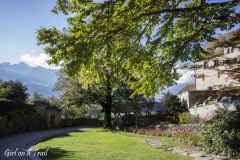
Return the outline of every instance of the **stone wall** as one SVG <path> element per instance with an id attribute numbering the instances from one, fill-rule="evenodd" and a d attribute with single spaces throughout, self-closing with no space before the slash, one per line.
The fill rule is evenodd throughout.
<path id="1" fill-rule="evenodd" d="M 217 96 L 216 92 L 218 91 L 210 91 L 206 90 L 202 91 L 200 90 L 197 90 L 193 91 L 189 91 L 189 104 L 190 108 L 196 104 L 196 103 L 201 104 L 210 97 L 217 97 Z"/>
<path id="2" fill-rule="evenodd" d="M 43 117 L 45 117 L 46 121 L 47 128 L 57 128 L 61 127 L 61 110 L 59 109 L 55 106 L 51 106 L 48 104 L 43 102 L 42 104 L 40 101 L 37 101 L 37 104 L 35 101 L 34 104 L 35 108 L 37 112 L 38 113 Z M 54 126 L 50 124 L 52 123 L 51 120 L 51 116 L 55 117 L 54 118 Z"/>
<path id="3" fill-rule="evenodd" d="M 0 100 L 0 136 L 3 136 L 11 134 L 21 133 L 30 131 L 34 131 L 45 130 L 45 129 L 61 127 L 61 112 L 59 109 L 45 105 L 41 106 L 34 105 L 21 103 L 17 103 L 12 101 L 6 100 Z M 50 126 L 51 122 L 50 116 L 54 115 L 54 126 Z"/>
<path id="4" fill-rule="evenodd" d="M 204 103 L 200 105 L 197 105 L 189 109 L 190 113 L 193 115 L 203 119 L 208 120 L 212 118 L 215 114 L 216 111 L 220 109 L 235 110 L 235 108 L 236 104 L 232 103 L 226 103 L 220 102 L 222 103 L 213 102 L 211 103 L 207 103 L 209 104 Z"/>
<path id="5" fill-rule="evenodd" d="M 0 116 L 0 136 L 3 136 L 11 134 L 21 133 L 31 131 L 35 131 L 42 130 L 46 129 L 46 122 L 44 117 L 37 113 L 33 106 L 27 105 L 25 106 L 18 107 L 16 108 L 11 110 L 8 114 L 4 116 Z"/>

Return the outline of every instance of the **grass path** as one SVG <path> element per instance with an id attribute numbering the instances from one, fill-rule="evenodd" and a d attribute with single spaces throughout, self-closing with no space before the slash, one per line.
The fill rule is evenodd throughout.
<path id="1" fill-rule="evenodd" d="M 167 152 L 161 149 L 157 149 L 153 148 L 145 142 L 144 138 L 137 135 L 120 132 L 113 132 L 108 130 L 100 129 L 94 129 L 94 130 L 78 132 L 74 132 L 53 138 L 47 139 L 36 145 L 37 149 L 44 149 L 49 148 L 48 157 L 49 159 L 66 160 L 128 160 L 187 160 L 191 158 L 189 158 L 174 154 L 170 152 Z M 170 146 L 174 144 L 173 142 L 169 142 Z M 166 139 L 165 142 L 170 141 Z"/>

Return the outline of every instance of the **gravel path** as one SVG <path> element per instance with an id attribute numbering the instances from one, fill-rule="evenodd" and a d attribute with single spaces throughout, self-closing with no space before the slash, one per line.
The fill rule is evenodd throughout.
<path id="1" fill-rule="evenodd" d="M 59 135 L 66 133 L 71 132 L 91 129 L 89 128 L 73 127 L 75 128 L 66 128 L 53 130 L 49 130 L 37 132 L 33 132 L 16 135 L 11 136 L 2 138 L 0 140 L 0 160 L 36 160 L 39 158 L 35 155 L 40 154 L 44 155 L 44 153 L 40 153 L 31 151 L 31 147 L 38 142 L 43 139 L 50 138 L 48 137 Z"/>

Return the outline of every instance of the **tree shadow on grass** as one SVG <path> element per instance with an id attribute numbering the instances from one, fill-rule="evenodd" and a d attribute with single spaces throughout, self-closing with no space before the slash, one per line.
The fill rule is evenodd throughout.
<path id="1" fill-rule="evenodd" d="M 37 150 L 38 153 L 45 152 L 48 148 L 47 154 L 47 156 L 38 156 L 42 159 L 40 160 L 53 160 L 64 157 L 64 159 L 73 159 L 70 157 L 74 157 L 74 154 L 76 154 L 76 152 L 64 150 L 59 147 L 50 147 L 46 148 L 44 148 Z M 72 137 L 74 136 L 70 134 L 72 133 L 76 133 L 87 132 L 89 131 L 77 130 L 79 131 L 75 131 L 59 135 L 55 135 L 51 137 L 44 139 L 38 142 L 41 143 L 46 142 L 55 138 L 61 138 Z"/>
<path id="2" fill-rule="evenodd" d="M 69 160 L 67 159 L 72 159 L 76 153 L 77 152 L 71 151 L 67 151 L 62 149 L 58 147 L 55 148 L 46 148 L 37 150 L 38 153 L 42 152 L 46 152 L 47 149 L 48 149 L 47 154 L 47 156 L 40 156 L 38 157 L 42 159 L 40 160 L 54 160 L 59 158 L 63 158 L 64 156 L 64 159 Z"/>
<path id="3" fill-rule="evenodd" d="M 73 131 L 68 133 L 56 135 L 51 136 L 45 139 L 39 141 L 38 143 L 40 143 L 48 141 L 55 138 L 61 138 L 72 137 L 71 133 L 77 133 L 86 132 L 90 132 L 86 130 L 79 130 L 77 131 Z"/>
<path id="4" fill-rule="evenodd" d="M 113 133 L 117 133 L 122 132 L 120 130 L 112 129 L 106 129 L 104 128 L 100 130 L 95 131 L 98 132 L 106 132 Z"/>

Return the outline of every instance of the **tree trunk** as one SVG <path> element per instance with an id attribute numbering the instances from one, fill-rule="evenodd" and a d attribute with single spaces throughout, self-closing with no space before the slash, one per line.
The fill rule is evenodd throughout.
<path id="1" fill-rule="evenodd" d="M 108 105 L 104 107 L 104 113 L 105 111 L 104 115 L 105 113 L 104 118 L 105 122 L 104 127 L 107 128 L 112 128 L 111 117 L 111 106 L 108 106 Z"/>
<path id="2" fill-rule="evenodd" d="M 112 90 L 111 86 L 110 81 L 107 81 L 107 89 L 106 102 L 106 106 L 104 107 L 105 109 L 104 108 L 105 114 L 105 126 L 103 127 L 108 128 L 112 128 L 111 117 L 112 101 Z"/>

